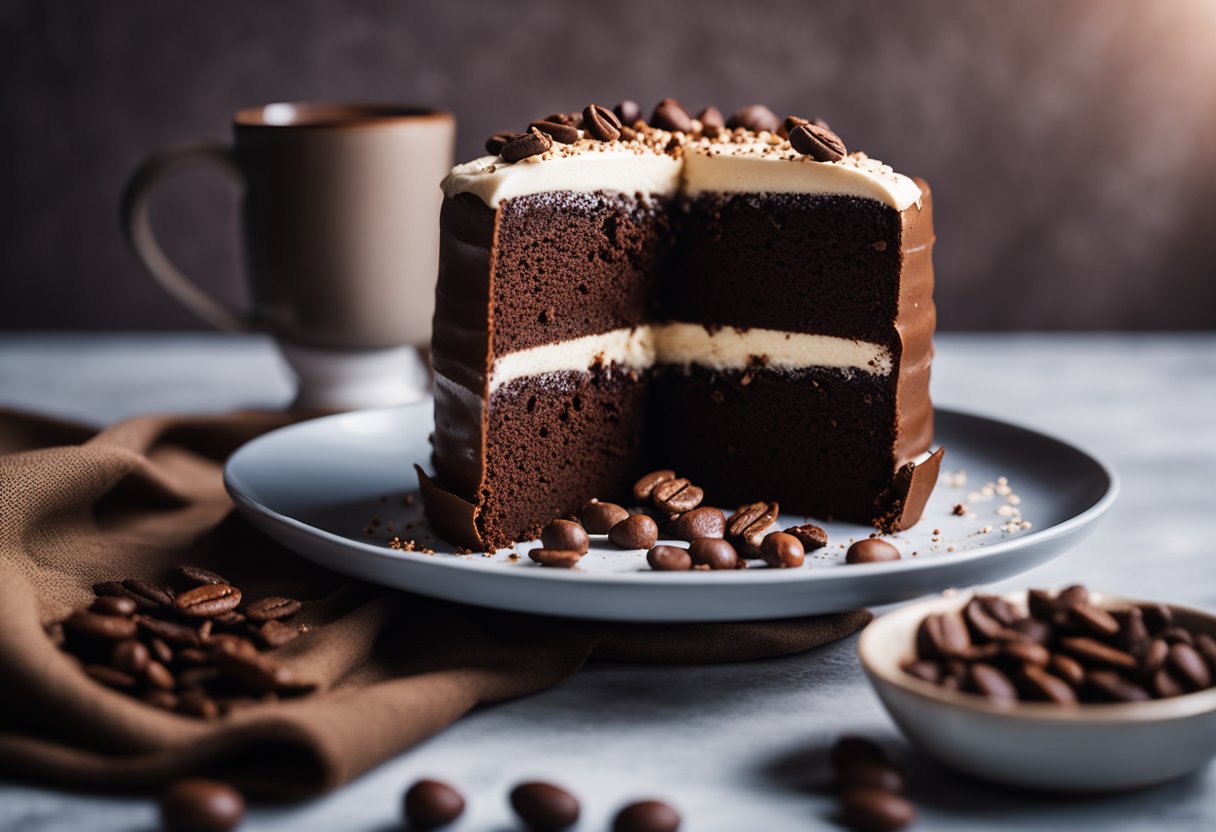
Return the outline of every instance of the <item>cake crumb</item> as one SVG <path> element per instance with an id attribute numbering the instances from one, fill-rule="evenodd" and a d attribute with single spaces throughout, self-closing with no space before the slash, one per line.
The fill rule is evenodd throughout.
<path id="1" fill-rule="evenodd" d="M 961 517 L 967 515 L 967 509 L 965 503 L 956 503 L 952 509 L 952 514 L 955 516 L 959 516 Z"/>
<path id="2" fill-rule="evenodd" d="M 400 537 L 395 536 L 389 540 L 388 544 L 390 548 L 398 551 L 415 552 L 423 554 L 432 555 L 435 553 L 433 549 L 419 544 L 413 539 L 402 540 Z"/>

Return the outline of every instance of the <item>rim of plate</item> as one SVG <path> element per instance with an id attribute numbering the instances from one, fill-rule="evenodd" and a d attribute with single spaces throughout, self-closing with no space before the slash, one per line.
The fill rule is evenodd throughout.
<path id="1" fill-rule="evenodd" d="M 1104 514 L 1118 497 L 1121 486 L 1117 472 L 1105 459 L 1082 446 L 1039 430 L 955 408 L 935 408 L 935 413 L 975 420 L 1005 429 L 1013 429 L 1068 448 L 1093 462 L 1107 479 L 1104 493 L 1087 509 L 1059 523 L 1019 536 L 963 552 L 916 560 L 855 564 L 842 567 L 797 570 L 753 569 L 712 572 L 597 572 L 503 567 L 500 574 L 532 580 L 628 584 L 705 585 L 705 581 L 740 582 L 764 584 L 815 581 L 850 580 L 862 575 L 889 572 L 920 572 L 992 557 L 1062 537 L 1084 528 Z M 223 485 L 234 502 L 280 524 L 344 548 L 387 559 L 484 573 L 499 566 L 485 565 L 485 559 L 471 560 L 454 554 L 443 557 L 389 549 L 384 546 L 348 538 L 311 525 L 269 508 L 241 490 L 234 480 L 234 467 L 265 442 L 282 441 L 285 434 L 318 429 L 318 423 L 362 418 L 431 406 L 430 397 L 418 402 L 400 406 L 353 411 L 314 418 L 278 428 L 241 445 L 224 463 Z"/>

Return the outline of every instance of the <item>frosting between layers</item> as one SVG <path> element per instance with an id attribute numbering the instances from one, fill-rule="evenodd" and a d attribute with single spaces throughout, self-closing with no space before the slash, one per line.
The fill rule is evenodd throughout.
<path id="1" fill-rule="evenodd" d="M 717 371 L 740 370 L 755 366 L 779 369 L 799 369 L 814 367 L 853 369 L 876 375 L 887 375 L 893 370 L 893 359 L 887 347 L 863 341 L 830 336 L 755 328 L 743 329 L 728 327 L 711 330 L 700 324 L 677 322 L 621 329 L 531 348 L 500 356 L 494 361 L 489 384 L 490 392 L 515 380 L 555 372 L 584 371 L 598 365 L 643 369 L 658 364 L 706 367 Z"/>
<path id="2" fill-rule="evenodd" d="M 495 156 L 485 156 L 455 167 L 441 184 L 446 196 L 473 193 L 492 209 L 513 197 L 555 191 L 636 193 L 665 196 L 681 192 L 691 195 L 706 193 L 795 193 L 843 195 L 874 199 L 901 211 L 921 202 L 922 192 L 914 181 L 880 162 L 857 152 L 835 162 L 820 162 L 795 152 L 787 141 L 764 132 L 740 141 L 683 138 L 679 154 L 667 153 L 662 142 L 601 142 L 584 139 L 511 164 Z M 684 134 L 670 134 L 679 143 Z"/>

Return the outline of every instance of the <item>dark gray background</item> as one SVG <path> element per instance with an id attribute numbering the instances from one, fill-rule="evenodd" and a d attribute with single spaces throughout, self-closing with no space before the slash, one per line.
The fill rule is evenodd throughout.
<path id="1" fill-rule="evenodd" d="M 725 111 L 758 100 L 778 111 L 825 117 L 852 147 L 931 180 L 936 193 L 938 302 L 944 329 L 1213 328 L 1216 318 L 1216 4 L 1207 0 L 1101 0 L 772 2 L 761 0 L 566 2 L 333 2 L 0 0 L 0 151 L 7 167 L 0 209 L 0 328 L 160 328 L 199 327 L 143 274 L 119 238 L 115 208 L 125 179 L 144 155 L 166 142 L 202 136 L 224 137 L 234 108 L 276 100 L 385 100 L 448 106 L 459 118 L 458 158 L 478 155 L 484 135 L 554 111 L 632 96 L 648 107 L 668 94 L 697 109 L 711 100 Z M 168 186 L 154 208 L 166 247 L 186 270 L 227 298 L 242 298 L 233 191 L 220 177 L 190 172 Z"/>

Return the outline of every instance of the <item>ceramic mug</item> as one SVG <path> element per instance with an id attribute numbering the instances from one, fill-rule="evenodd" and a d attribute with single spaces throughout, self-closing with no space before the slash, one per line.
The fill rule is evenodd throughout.
<path id="1" fill-rule="evenodd" d="M 301 380 L 296 406 L 335 408 L 382 406 L 416 399 L 426 394 L 430 372 L 419 350 L 429 344 L 439 243 L 440 181 L 452 165 L 455 120 L 447 112 L 390 105 L 276 103 L 238 111 L 233 118 L 234 144 L 203 141 L 172 145 L 149 158 L 134 174 L 123 197 L 122 216 L 127 239 L 149 272 L 173 297 L 206 322 L 223 330 L 270 333 Z M 234 310 L 210 295 L 174 266 L 155 239 L 149 221 L 149 199 L 156 184 L 175 171 L 208 164 L 234 177 L 243 187 L 241 216 L 252 311 Z"/>

